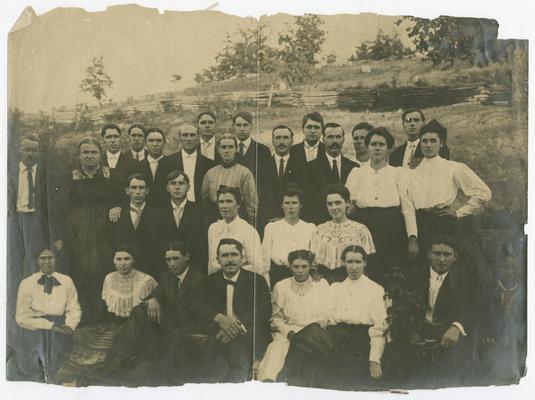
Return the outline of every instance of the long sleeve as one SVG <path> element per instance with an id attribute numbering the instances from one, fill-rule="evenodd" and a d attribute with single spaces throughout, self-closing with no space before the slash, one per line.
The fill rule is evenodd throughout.
<path id="1" fill-rule="evenodd" d="M 219 264 L 216 258 L 217 251 L 217 247 L 218 243 L 216 243 L 217 239 L 216 238 L 216 229 L 213 223 L 208 230 L 208 274 L 213 273 L 219 269 Z"/>
<path id="2" fill-rule="evenodd" d="M 67 298 L 65 314 L 65 324 L 74 330 L 80 322 L 82 313 L 79 305 L 77 292 L 74 283 L 70 280 L 70 284 L 67 290 Z"/>
<path id="3" fill-rule="evenodd" d="M 284 297 L 281 290 L 282 286 L 277 284 L 274 289 L 273 295 L 273 299 L 272 303 L 273 311 L 271 322 L 272 329 L 286 336 L 291 330 L 291 327 L 287 323 L 286 317 L 284 315 Z"/>
<path id="4" fill-rule="evenodd" d="M 474 214 L 483 208 L 491 199 L 491 192 L 489 187 L 467 166 L 461 163 L 456 163 L 454 173 L 454 179 L 455 183 L 469 199 L 466 204 L 465 204 L 457 210 L 457 217 L 460 218 Z"/>
<path id="5" fill-rule="evenodd" d="M 415 208 L 411 198 L 409 194 L 409 185 L 410 185 L 408 173 L 403 169 L 400 168 L 398 172 L 397 188 L 400 200 L 400 205 L 402 214 L 405 222 L 407 234 L 408 237 L 412 235 L 417 236 L 417 225 L 416 221 Z"/>
<path id="6" fill-rule="evenodd" d="M 35 314 L 31 308 L 32 298 L 32 292 L 28 281 L 24 281 L 20 284 L 17 296 L 16 313 L 15 319 L 17 324 L 23 328 L 30 330 L 47 329 L 51 329 L 54 324 L 45 318 L 34 317 Z"/>
<path id="7" fill-rule="evenodd" d="M 211 175 L 208 170 L 203 180 L 201 188 L 201 192 L 202 200 L 205 205 L 209 205 L 211 202 L 210 195 Z"/>
<path id="8" fill-rule="evenodd" d="M 273 243 L 272 234 L 272 230 L 273 224 L 269 223 L 271 224 L 267 224 L 264 230 L 264 235 L 262 244 L 263 266 L 265 271 L 269 271 L 271 266 L 271 259 Z"/>
<path id="9" fill-rule="evenodd" d="M 258 197 L 255 182 L 252 173 L 247 169 L 242 179 L 242 183 L 241 188 L 243 192 L 243 198 L 248 216 L 248 220 L 253 226 L 255 225 L 256 217 L 258 206 Z"/>
<path id="10" fill-rule="evenodd" d="M 384 294 L 384 290 L 375 291 L 377 294 L 370 307 L 370 312 L 373 324 L 368 331 L 370 338 L 370 348 L 369 361 L 380 362 L 383 354 L 386 341 L 384 333 L 387 327 L 387 315 L 385 303 L 383 298 Z"/>
<path id="11" fill-rule="evenodd" d="M 264 268 L 262 253 L 262 247 L 259 235 L 257 231 L 253 227 L 253 233 L 247 239 L 249 243 L 245 248 L 246 252 L 247 262 L 249 264 L 253 264 L 256 268 L 258 273 L 265 276 L 265 272 L 269 270 L 269 269 Z"/>

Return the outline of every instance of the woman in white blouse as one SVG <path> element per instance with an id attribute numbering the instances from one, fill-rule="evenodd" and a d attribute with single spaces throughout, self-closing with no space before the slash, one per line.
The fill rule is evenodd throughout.
<path id="1" fill-rule="evenodd" d="M 369 268 L 369 276 L 380 283 L 384 283 L 385 274 L 389 273 L 393 267 L 403 267 L 407 260 L 407 253 L 412 258 L 418 255 L 417 234 L 417 227 L 414 207 L 409 196 L 409 176 L 407 171 L 400 167 L 394 167 L 388 164 L 389 155 L 394 145 L 394 138 L 386 128 L 380 127 L 371 130 L 364 139 L 370 155 L 370 162 L 360 168 L 354 168 L 348 177 L 346 187 L 350 190 L 352 207 L 350 213 L 353 219 L 367 226 L 373 236 L 376 252 L 373 263 Z"/>
<path id="2" fill-rule="evenodd" d="M 361 246 L 350 245 L 342 252 L 342 261 L 349 277 L 342 282 L 333 283 L 329 291 L 329 319 L 318 324 L 309 325 L 294 336 L 287 357 L 288 383 L 303 386 L 324 386 L 340 388 L 341 369 L 352 371 L 350 379 L 352 383 L 371 378 L 376 379 L 382 376 L 381 360 L 386 342 L 385 334 L 387 327 L 387 313 L 383 288 L 364 275 L 367 258 L 366 252 Z"/>
<path id="3" fill-rule="evenodd" d="M 293 185 L 288 185 L 283 189 L 282 196 L 282 209 L 284 213 L 284 218 L 266 225 L 262 244 L 263 254 L 263 259 L 265 270 L 269 272 L 272 289 L 278 281 L 293 276 L 288 266 L 288 256 L 291 251 L 302 249 L 309 249 L 311 237 L 315 228 L 314 224 L 305 222 L 300 219 L 300 213 L 303 207 L 303 202 L 304 196 L 302 191 Z"/>
<path id="4" fill-rule="evenodd" d="M 460 220 L 469 220 L 463 225 L 465 235 L 471 230 L 469 217 L 481 211 L 491 198 L 491 192 L 488 186 L 465 164 L 458 162 L 444 159 L 439 155 L 439 151 L 446 141 L 447 129 L 434 119 L 420 129 L 420 144 L 424 158 L 416 169 L 411 170 L 411 183 L 409 189 L 409 193 L 416 210 L 420 248 L 424 251 L 428 249 L 431 237 L 437 235 L 447 235 L 455 237 L 461 243 L 468 243 L 472 245 L 478 241 L 476 236 L 461 238 Z M 469 199 L 459 207 L 454 207 L 459 190 Z"/>
<path id="5" fill-rule="evenodd" d="M 314 256 L 309 250 L 294 250 L 289 253 L 288 258 L 289 268 L 293 276 L 278 282 L 275 286 L 273 294 L 273 313 L 271 321 L 271 325 L 273 332 L 273 340 L 268 347 L 265 355 L 259 367 L 258 374 L 258 379 L 262 381 L 275 381 L 284 364 L 291 340 L 304 326 L 328 319 L 328 304 L 327 299 L 329 292 L 329 284 L 323 279 L 315 282 L 310 276 L 310 269 Z"/>

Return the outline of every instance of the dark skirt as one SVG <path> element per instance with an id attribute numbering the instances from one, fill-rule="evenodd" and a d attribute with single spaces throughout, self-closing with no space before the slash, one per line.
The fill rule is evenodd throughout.
<path id="1" fill-rule="evenodd" d="M 347 371 L 350 371 L 350 378 L 353 382 L 361 380 L 367 382 L 369 375 L 369 362 L 370 340 L 368 332 L 369 325 L 356 325 L 341 323 L 333 326 L 329 326 L 324 329 L 316 323 L 307 326 L 295 335 L 291 341 L 290 348 L 286 360 L 286 369 L 289 383 L 293 385 L 312 387 L 335 387 L 342 382 Z"/>
<path id="2" fill-rule="evenodd" d="M 376 254 L 371 258 L 367 265 L 367 275 L 380 284 L 384 284 L 386 274 L 390 273 L 396 267 L 403 269 L 406 265 L 407 261 L 407 238 L 406 229 L 402 213 L 398 207 L 383 208 L 373 207 L 366 208 L 358 208 L 354 215 L 354 220 L 366 226 L 371 233 L 376 250 Z"/>
<path id="3" fill-rule="evenodd" d="M 437 216 L 433 211 L 417 210 L 416 213 L 418 233 L 418 242 L 420 254 L 426 254 L 429 249 L 431 239 L 437 235 L 445 235 L 453 237 L 455 240 L 459 241 L 460 237 L 460 231 L 459 220 L 450 216 Z"/>
<path id="4" fill-rule="evenodd" d="M 292 276 L 291 272 L 287 266 L 279 265 L 271 261 L 270 271 L 269 272 L 271 289 L 273 290 L 273 287 L 274 289 L 276 283 L 287 278 Z"/>

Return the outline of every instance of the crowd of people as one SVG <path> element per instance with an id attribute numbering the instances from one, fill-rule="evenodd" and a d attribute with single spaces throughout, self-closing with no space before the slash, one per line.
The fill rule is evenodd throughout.
<path id="1" fill-rule="evenodd" d="M 422 110 L 409 109 L 400 118 L 408 141 L 395 149 L 393 136 L 386 128 L 358 122 L 349 135 L 338 122 L 325 122 L 317 111 L 302 117 L 303 142 L 295 143 L 293 128 L 283 125 L 274 126 L 271 137 L 274 151 L 252 139 L 253 115 L 242 110 L 233 116 L 231 132 L 218 132 L 216 115 L 209 111 L 201 112 L 193 122 L 179 125 L 180 152 L 163 156 L 167 136 L 161 129 L 132 125 L 126 132 L 131 147 L 121 152 L 122 128 L 111 123 L 102 127 L 101 138 L 85 137 L 77 145 L 79 166 L 52 188 L 40 153 L 39 136 L 29 134 L 20 138 L 20 161 L 9 176 L 10 212 L 9 216 L 8 309 L 8 341 L 20 370 L 32 379 L 44 375 L 53 382 L 99 383 L 145 359 L 165 363 L 168 383 L 223 381 L 238 382 L 253 378 L 309 386 L 339 385 L 341 381 L 368 383 L 390 376 L 389 368 L 414 372 L 414 377 L 428 370 L 422 346 L 435 345 L 441 350 L 433 372 L 462 380 L 482 338 L 496 340 L 500 333 L 488 316 L 494 294 L 478 290 L 481 269 L 471 256 L 479 251 L 469 219 L 483 209 L 492 196 L 489 188 L 466 164 L 450 160 L 446 128 L 436 120 L 426 121 Z M 414 357 L 387 357 L 388 349 L 397 339 L 390 328 L 400 316 L 392 313 L 394 299 L 389 288 L 393 284 L 401 285 L 414 297 L 410 339 L 405 347 Z M 356 159 L 352 160 L 341 152 L 348 135 L 353 141 Z M 519 281 L 501 279 L 501 293 L 513 293 Z M 467 198 L 462 205 L 456 202 L 460 191 Z M 404 277 L 395 282 L 396 270 Z"/>

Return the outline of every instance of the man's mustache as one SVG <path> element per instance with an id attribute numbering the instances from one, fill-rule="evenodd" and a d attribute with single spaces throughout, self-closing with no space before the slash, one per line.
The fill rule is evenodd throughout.
<path id="1" fill-rule="evenodd" d="M 338 148 L 338 149 L 342 147 L 338 144 L 336 143 L 334 143 L 330 145 L 329 148 L 334 149 L 334 148 Z"/>

